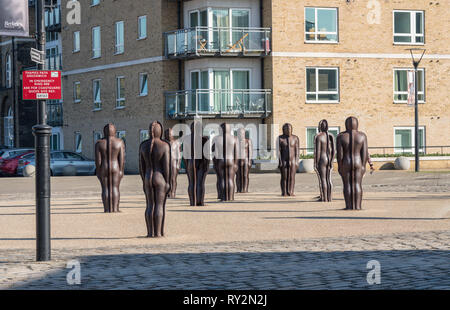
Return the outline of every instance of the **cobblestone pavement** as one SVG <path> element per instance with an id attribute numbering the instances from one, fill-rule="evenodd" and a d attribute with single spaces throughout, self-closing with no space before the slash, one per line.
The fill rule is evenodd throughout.
<path id="1" fill-rule="evenodd" d="M 450 289 L 450 231 L 433 231 L 435 232 L 397 234 L 386 236 L 375 236 L 278 241 L 216 243 L 207 244 L 163 245 L 151 246 L 85 249 L 78 250 L 58 249 L 53 252 L 53 261 L 38 263 L 30 260 L 24 262 L 23 256 L 34 257 L 32 249 L 20 250 L 3 250 L 0 254 L 0 289 L 13 289 Z M 67 261 L 77 259 L 81 265 L 81 285 L 67 285 L 66 276 L 71 269 L 66 268 Z M 377 260 L 381 266 L 381 284 L 369 285 L 367 281 L 367 263 L 372 260 Z"/>

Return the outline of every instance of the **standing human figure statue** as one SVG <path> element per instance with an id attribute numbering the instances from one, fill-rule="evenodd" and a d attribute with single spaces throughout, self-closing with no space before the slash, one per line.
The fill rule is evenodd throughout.
<path id="1" fill-rule="evenodd" d="M 173 132 L 171 128 L 165 130 L 165 139 L 170 143 L 171 149 L 171 167 L 170 190 L 167 197 L 171 198 L 176 198 L 177 178 L 178 174 L 181 167 L 181 144 L 179 140 L 173 137 Z"/>
<path id="2" fill-rule="evenodd" d="M 337 138 L 337 155 L 338 169 L 343 181 L 343 190 L 347 210 L 361 210 L 362 194 L 362 180 L 366 170 L 366 165 L 368 161 L 368 145 L 365 133 L 358 131 L 358 120 L 354 117 L 348 117 L 345 122 L 346 131 L 339 134 Z"/>
<path id="3" fill-rule="evenodd" d="M 120 183 L 124 174 L 125 158 L 125 146 L 122 139 L 116 137 L 116 127 L 112 124 L 107 124 L 104 128 L 104 137 L 96 142 L 95 147 L 95 154 L 96 174 L 101 184 L 102 190 L 102 199 L 105 213 L 119 212 L 120 192 Z"/>
<path id="4" fill-rule="evenodd" d="M 201 124 L 202 123 L 195 119 L 191 126 L 191 134 L 183 137 L 183 158 L 185 165 L 188 178 L 188 191 L 190 203 L 191 206 L 204 206 L 205 188 L 205 183 L 209 168 L 209 159 L 205 157 L 205 155 L 203 151 L 204 147 L 208 140 L 207 136 L 203 136 L 203 129 Z"/>
<path id="5" fill-rule="evenodd" d="M 251 168 L 252 162 L 252 155 L 253 147 L 251 139 L 245 139 L 245 128 L 239 128 L 237 133 L 238 141 L 238 155 L 237 166 L 236 181 L 237 193 L 248 193 L 249 179 L 249 173 Z"/>
<path id="6" fill-rule="evenodd" d="M 316 171 L 319 181 L 320 195 L 320 201 L 327 202 L 332 202 L 332 191 L 331 172 L 334 158 L 335 154 L 335 147 L 334 136 L 328 132 L 328 122 L 324 119 L 319 122 L 318 128 L 319 132 L 314 139 L 314 167 Z"/>
<path id="7" fill-rule="evenodd" d="M 165 207 L 167 195 L 170 189 L 171 167 L 171 152 L 170 143 L 162 138 L 163 134 L 163 127 L 160 122 L 155 121 L 150 124 L 149 129 L 150 136 L 149 139 L 141 143 L 139 153 L 139 169 L 143 184 L 143 188 L 146 198 L 146 204 L 145 217 L 147 229 L 147 237 L 164 237 Z"/>
<path id="8" fill-rule="evenodd" d="M 231 133 L 231 125 L 224 123 L 221 126 L 221 135 L 216 136 L 213 143 L 212 150 L 215 159 L 214 163 L 217 165 L 216 172 L 218 185 L 217 186 L 219 199 L 223 201 L 230 201 L 234 200 L 235 184 L 235 177 L 237 168 L 238 148 L 237 138 Z"/>
<path id="9" fill-rule="evenodd" d="M 279 163 L 278 167 L 281 173 L 281 181 L 280 181 L 282 196 L 294 196 L 295 181 L 295 177 L 299 164 L 299 144 L 300 146 L 299 138 L 295 135 L 292 134 L 292 124 L 287 123 L 282 126 L 283 134 L 278 137 L 278 141 L 277 145 L 278 149 L 278 155 Z"/>

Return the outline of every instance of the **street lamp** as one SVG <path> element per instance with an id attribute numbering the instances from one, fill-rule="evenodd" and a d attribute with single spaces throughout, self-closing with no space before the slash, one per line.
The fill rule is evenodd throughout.
<path id="1" fill-rule="evenodd" d="M 412 59 L 414 68 L 415 84 L 415 98 L 414 102 L 415 112 L 415 172 L 419 172 L 419 126 L 418 103 L 418 67 L 425 53 L 426 49 L 416 48 L 409 49 Z M 419 57 L 415 57 L 414 52 L 418 55 L 420 54 L 420 59 Z"/>

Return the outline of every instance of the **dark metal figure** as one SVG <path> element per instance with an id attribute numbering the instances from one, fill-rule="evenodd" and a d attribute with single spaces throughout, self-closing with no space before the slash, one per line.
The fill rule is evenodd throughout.
<path id="1" fill-rule="evenodd" d="M 238 139 L 238 153 L 239 155 L 237 163 L 236 184 L 238 194 L 239 193 L 247 193 L 249 184 L 249 174 L 252 164 L 252 155 L 253 147 L 251 139 L 245 139 L 245 128 L 240 128 L 237 135 Z"/>
<path id="2" fill-rule="evenodd" d="M 149 130 L 150 138 L 141 143 L 139 153 L 139 170 L 143 183 L 143 187 L 146 198 L 146 206 L 145 217 L 147 228 L 147 237 L 159 237 L 164 236 L 165 208 L 167 194 L 170 190 L 170 186 L 171 170 L 170 172 L 171 154 L 170 143 L 162 138 L 163 134 L 163 125 L 159 122 L 155 121 L 150 124 Z"/>
<path id="3" fill-rule="evenodd" d="M 176 198 L 177 178 L 178 174 L 181 167 L 181 144 L 179 140 L 174 138 L 171 128 L 165 130 L 165 139 L 170 143 L 171 149 L 171 167 L 170 190 L 167 197 L 171 198 Z"/>
<path id="4" fill-rule="evenodd" d="M 283 134 L 278 137 L 278 155 L 279 163 L 278 167 L 281 173 L 281 181 L 280 181 L 282 196 L 294 196 L 295 181 L 295 177 L 299 164 L 299 147 L 300 143 L 298 137 L 292 134 L 292 125 L 288 123 L 283 125 Z"/>
<path id="5" fill-rule="evenodd" d="M 204 147 L 208 140 L 207 136 L 203 136 L 203 129 L 200 121 L 195 120 L 191 125 L 191 134 L 184 137 L 183 140 L 183 158 L 185 165 L 188 178 L 188 191 L 190 203 L 191 206 L 204 206 L 205 188 L 205 183 L 209 168 L 209 159 L 205 157 L 205 155 L 203 151 Z"/>
<path id="6" fill-rule="evenodd" d="M 346 131 L 339 134 L 337 138 L 337 153 L 338 171 L 342 178 L 344 187 L 343 191 L 347 210 L 361 210 L 362 194 L 362 179 L 365 173 L 368 160 L 368 145 L 366 135 L 362 132 L 358 131 L 358 120 L 354 117 L 350 117 L 345 120 Z"/>
<path id="7" fill-rule="evenodd" d="M 332 191 L 331 172 L 334 158 L 335 154 L 335 149 L 334 136 L 328 133 L 328 124 L 325 119 L 320 121 L 318 126 L 319 132 L 315 137 L 314 144 L 314 167 L 316 171 L 319 181 L 320 197 L 319 201 L 330 202 L 332 201 Z"/>
<path id="8" fill-rule="evenodd" d="M 218 166 L 216 168 L 218 195 L 222 201 L 230 201 L 234 200 L 235 184 L 235 176 L 237 168 L 238 148 L 237 138 L 231 133 L 231 128 L 229 124 L 223 123 L 221 126 L 222 131 L 221 135 L 215 137 L 212 149 L 215 159 L 214 163 Z"/>
<path id="9" fill-rule="evenodd" d="M 107 124 L 104 128 L 104 138 L 97 141 L 95 147 L 95 152 L 96 174 L 102 186 L 102 199 L 104 207 L 104 212 L 108 213 L 115 212 L 119 212 L 120 192 L 120 183 L 124 174 L 125 152 L 125 146 L 123 140 L 116 137 L 116 127 L 112 124 Z"/>

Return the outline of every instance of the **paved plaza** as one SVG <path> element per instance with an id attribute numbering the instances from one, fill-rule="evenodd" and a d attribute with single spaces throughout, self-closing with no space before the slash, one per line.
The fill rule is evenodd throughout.
<path id="1" fill-rule="evenodd" d="M 52 262 L 35 262 L 35 231 L 34 180 L 27 178 L 0 178 L 0 288 L 27 289 L 346 289 L 450 289 L 450 172 L 419 172 L 377 171 L 373 175 L 367 174 L 363 182 L 364 198 L 362 211 L 345 211 L 340 178 L 337 174 L 333 174 L 334 199 L 332 203 L 317 202 L 317 177 L 313 174 L 298 174 L 296 180 L 296 197 L 281 197 L 279 187 L 279 174 L 252 174 L 249 194 L 236 194 L 234 202 L 217 202 L 215 188 L 216 175 L 208 174 L 206 207 L 189 207 L 186 175 L 180 175 L 177 199 L 167 200 L 166 237 L 158 239 L 145 238 L 146 231 L 144 217 L 145 204 L 140 177 L 135 175 L 125 176 L 122 183 L 121 212 L 117 214 L 104 214 L 100 196 L 100 187 L 95 177 L 52 177 Z M 68 263 L 74 260 L 80 263 L 81 285 L 69 285 L 65 277 L 74 268 L 66 268 Z M 380 265 L 380 284 L 369 284 L 367 263 L 375 259 Z"/>

